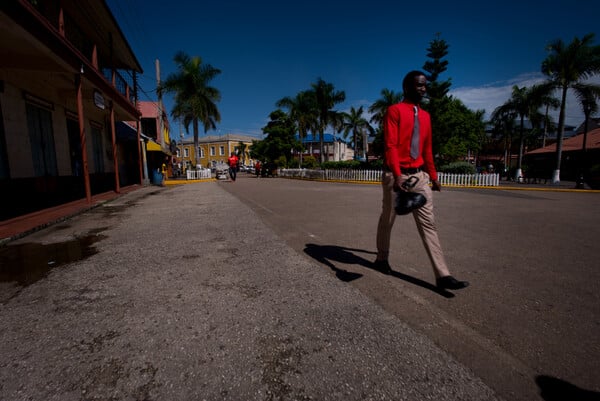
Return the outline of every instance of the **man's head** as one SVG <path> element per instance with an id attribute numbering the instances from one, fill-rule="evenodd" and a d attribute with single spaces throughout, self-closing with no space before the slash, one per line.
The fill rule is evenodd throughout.
<path id="1" fill-rule="evenodd" d="M 426 94 L 427 88 L 427 80 L 425 75 L 423 72 L 416 70 L 410 72 L 404 77 L 402 86 L 405 99 L 416 104 L 420 102 Z"/>

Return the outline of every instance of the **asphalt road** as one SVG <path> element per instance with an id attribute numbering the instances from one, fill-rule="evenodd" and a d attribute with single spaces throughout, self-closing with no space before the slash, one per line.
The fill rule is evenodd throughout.
<path id="1" fill-rule="evenodd" d="M 354 401 L 381 400 L 500 401 L 500 397 L 476 375 L 432 341 L 380 307 L 358 289 L 339 280 L 310 257 L 291 248 L 246 205 L 223 189 L 226 184 L 210 182 L 165 188 L 143 187 L 87 212 L 0 247 L 0 400 L 15 401 L 121 401 L 220 400 L 251 401 L 317 400 Z M 263 184 L 277 185 L 276 179 Z"/>
<path id="2" fill-rule="evenodd" d="M 517 401 L 573 399 L 600 400 L 600 248 L 597 243 L 600 232 L 600 195 L 596 193 L 446 188 L 435 195 L 436 217 L 440 237 L 450 269 L 457 278 L 470 281 L 471 287 L 454 293 L 436 291 L 433 273 L 411 215 L 397 219 L 394 227 L 390 260 L 394 274 L 388 277 L 373 270 L 371 264 L 374 259 L 376 226 L 380 208 L 381 192 L 379 185 L 367 185 L 313 182 L 271 178 L 257 178 L 241 173 L 236 182 L 220 181 L 220 185 L 247 205 L 293 249 L 319 264 L 345 284 L 353 287 L 418 332 L 425 335 L 467 367 L 505 399 Z"/>

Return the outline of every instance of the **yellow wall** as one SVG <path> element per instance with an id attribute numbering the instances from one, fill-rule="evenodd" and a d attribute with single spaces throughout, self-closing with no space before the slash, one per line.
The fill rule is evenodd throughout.
<path id="1" fill-rule="evenodd" d="M 218 140 L 220 141 L 204 142 L 200 142 L 199 146 L 203 151 L 197 164 L 196 159 L 196 154 L 193 143 L 184 142 L 179 146 L 181 155 L 180 156 L 184 163 L 189 162 L 192 168 L 193 168 L 198 164 L 205 168 L 209 168 L 218 163 L 227 163 L 228 158 L 232 152 L 239 153 L 238 149 L 240 141 L 228 140 Z M 245 154 L 245 158 L 238 155 L 241 165 L 245 159 L 245 165 L 254 165 L 254 160 L 251 159 L 249 153 L 252 142 L 241 141 L 246 145 Z M 185 149 L 188 149 L 188 157 L 185 157 Z M 211 154 L 211 147 L 214 147 L 214 155 Z M 223 151 L 221 154 L 221 146 Z"/>

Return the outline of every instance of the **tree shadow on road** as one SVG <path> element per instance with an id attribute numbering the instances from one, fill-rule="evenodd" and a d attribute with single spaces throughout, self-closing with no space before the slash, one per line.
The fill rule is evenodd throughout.
<path id="1" fill-rule="evenodd" d="M 536 377 L 536 382 L 540 389 L 540 396 L 546 401 L 600 401 L 600 393 L 580 388 L 566 381 L 550 376 L 541 375 Z"/>
<path id="2" fill-rule="evenodd" d="M 363 276 L 359 273 L 349 272 L 346 270 L 338 268 L 333 262 L 337 262 L 352 265 L 357 265 L 378 271 L 375 267 L 373 262 L 356 254 L 361 253 L 375 256 L 376 252 L 331 245 L 319 245 L 310 243 L 305 246 L 304 252 L 316 260 L 332 269 L 340 280 L 347 282 L 355 280 Z M 388 275 L 432 291 L 447 298 L 453 298 L 455 295 L 432 284 L 412 276 L 394 271 Z"/>

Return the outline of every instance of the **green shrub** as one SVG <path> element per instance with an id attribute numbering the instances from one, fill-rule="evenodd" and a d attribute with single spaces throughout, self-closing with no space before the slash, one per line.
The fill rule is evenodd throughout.
<path id="1" fill-rule="evenodd" d="M 307 156 L 303 158 L 302 164 L 302 168 L 312 169 L 318 166 L 318 163 L 315 157 L 313 156 Z"/>
<path id="2" fill-rule="evenodd" d="M 355 160 L 335 161 L 330 161 L 322 163 L 321 166 L 323 169 L 340 170 L 344 170 L 349 169 L 358 170 L 362 169 L 367 170 L 380 170 L 383 165 L 383 159 L 379 159 L 374 161 L 368 162 Z"/>
<path id="3" fill-rule="evenodd" d="M 440 172 L 454 174 L 474 174 L 476 171 L 475 166 L 467 162 L 454 162 L 446 165 L 442 166 L 438 169 Z"/>
<path id="4" fill-rule="evenodd" d="M 288 162 L 285 156 L 281 155 L 278 159 L 275 160 L 275 165 L 279 168 L 284 168 L 288 167 Z"/>
<path id="5" fill-rule="evenodd" d="M 379 158 L 381 159 L 379 159 L 369 162 L 368 167 L 368 169 L 373 170 L 381 170 L 383 167 L 383 159 Z"/>
<path id="6" fill-rule="evenodd" d="M 344 161 L 330 161 L 322 163 L 321 167 L 324 169 L 335 169 L 333 170 L 342 169 L 359 169 L 361 166 L 361 162 L 356 160 L 348 160 Z"/>

